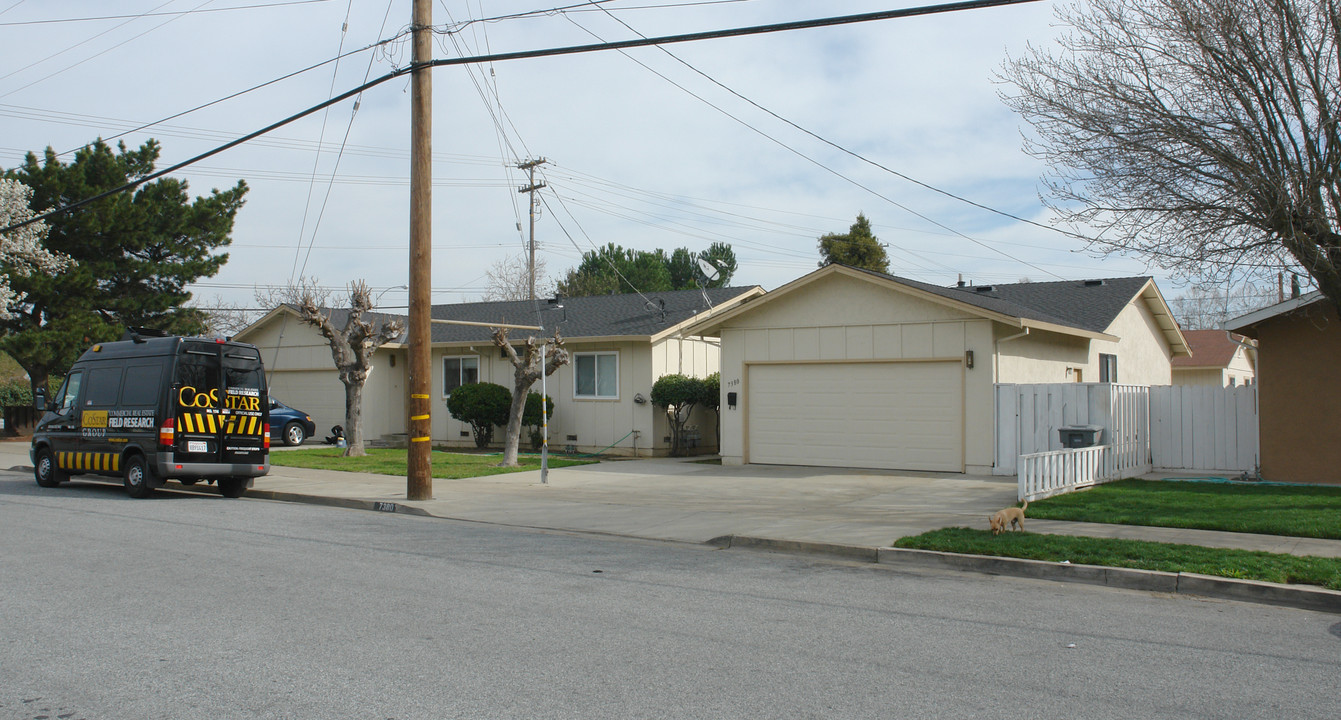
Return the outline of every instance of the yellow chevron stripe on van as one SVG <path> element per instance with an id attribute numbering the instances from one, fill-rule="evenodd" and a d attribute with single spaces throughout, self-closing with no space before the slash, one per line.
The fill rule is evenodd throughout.
<path id="1" fill-rule="evenodd" d="M 64 451 L 56 453 L 57 466 L 64 470 L 107 472 L 120 472 L 120 455 L 113 453 L 95 453 Z"/>

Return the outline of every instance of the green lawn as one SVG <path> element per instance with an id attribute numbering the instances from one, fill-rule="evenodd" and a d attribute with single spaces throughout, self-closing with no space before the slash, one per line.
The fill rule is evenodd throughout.
<path id="1" fill-rule="evenodd" d="M 270 453 L 271 465 L 354 472 L 361 472 L 403 476 L 407 474 L 407 451 L 403 449 L 368 449 L 366 457 L 343 457 L 341 448 L 324 448 L 274 452 Z M 434 478 L 455 479 L 540 469 L 540 456 L 524 454 L 519 456 L 520 468 L 506 468 L 497 466 L 502 458 L 501 454 L 495 455 L 444 452 L 434 451 L 431 455 L 432 474 Z M 574 460 L 550 455 L 549 468 L 560 468 L 594 463 L 599 461 L 587 459 Z"/>
<path id="2" fill-rule="evenodd" d="M 1014 532 L 993 536 L 989 531 L 965 528 L 946 528 L 897 540 L 894 547 L 1061 562 L 1173 572 L 1185 572 L 1270 582 L 1308 584 L 1341 591 L 1341 559 L 1297 556 L 1251 551 L 1218 549 L 1189 545 L 1117 539 L 1102 539 Z"/>
<path id="3" fill-rule="evenodd" d="M 1029 504 L 1027 514 L 1030 518 L 1135 525 L 1143 525 L 1320 538 L 1341 539 L 1341 487 L 1280 486 L 1253 484 L 1130 480 L 1102 484 L 1089 490 L 1057 496 Z"/>

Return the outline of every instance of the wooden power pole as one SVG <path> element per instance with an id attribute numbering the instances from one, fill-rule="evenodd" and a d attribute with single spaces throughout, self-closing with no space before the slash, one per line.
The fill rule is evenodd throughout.
<path id="1" fill-rule="evenodd" d="M 431 211 L 432 174 L 431 152 L 432 106 L 431 73 L 432 47 L 431 42 L 432 0 L 413 0 L 412 19 L 411 149 L 410 238 L 407 411 L 407 500 L 427 500 L 432 498 L 431 447 Z"/>
<path id="2" fill-rule="evenodd" d="M 520 193 L 529 194 L 529 210 L 530 228 L 528 273 L 529 271 L 529 294 L 528 299 L 532 301 L 536 299 L 535 291 L 536 271 L 535 222 L 535 192 L 546 186 L 544 182 L 537 184 L 534 177 L 535 167 L 547 163 L 546 159 L 542 158 L 521 163 L 516 166 L 520 169 L 527 170 L 529 179 L 528 186 L 518 189 Z"/>

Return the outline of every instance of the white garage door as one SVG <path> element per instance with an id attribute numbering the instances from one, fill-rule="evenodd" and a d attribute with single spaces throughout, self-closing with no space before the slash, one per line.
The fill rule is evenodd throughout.
<path id="1" fill-rule="evenodd" d="M 747 461 L 752 463 L 963 472 L 963 371 L 960 363 L 942 362 L 755 365 L 748 367 L 747 428 L 748 438 Z"/>

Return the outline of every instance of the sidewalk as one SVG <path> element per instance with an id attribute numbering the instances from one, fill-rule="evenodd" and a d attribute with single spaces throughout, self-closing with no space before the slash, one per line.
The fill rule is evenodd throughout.
<path id="1" fill-rule="evenodd" d="M 907 473 L 771 466 L 723 466 L 679 459 L 620 460 L 548 471 L 548 484 L 541 484 L 539 470 L 459 480 L 433 479 L 431 501 L 407 501 L 405 477 L 272 466 L 270 474 L 258 479 L 246 497 L 332 505 L 527 528 L 606 534 L 657 540 L 827 554 L 876 562 L 938 563 L 964 569 L 1177 592 L 1177 577 L 1140 571 L 1086 570 L 1080 566 L 968 556 L 938 559 L 939 554 L 888 549 L 898 538 L 945 527 L 960 526 L 986 529 L 988 515 L 1015 502 L 1017 481 L 1012 477 L 927 473 Z M 1341 541 L 1206 531 L 1026 519 L 1030 532 L 1121 538 L 1341 558 Z M 1314 589 L 1307 602 L 1258 600 L 1341 612 L 1341 593 Z M 30 466 L 26 443 L 0 442 L 0 469 Z M 1213 580 L 1212 584 L 1238 584 L 1221 595 L 1241 599 L 1243 581 Z M 1197 594 L 1217 594 L 1201 584 Z M 189 489 L 170 482 L 168 489 Z"/>

